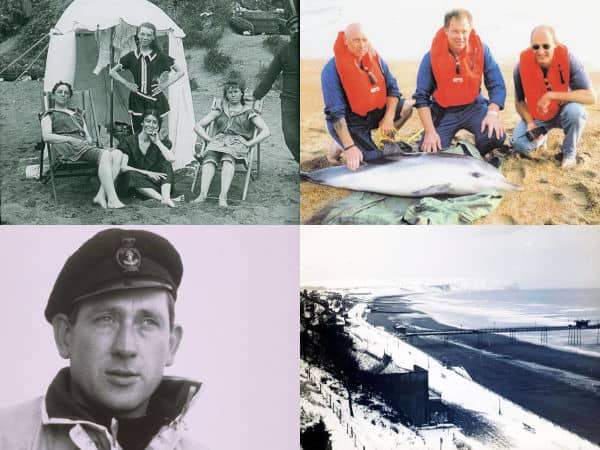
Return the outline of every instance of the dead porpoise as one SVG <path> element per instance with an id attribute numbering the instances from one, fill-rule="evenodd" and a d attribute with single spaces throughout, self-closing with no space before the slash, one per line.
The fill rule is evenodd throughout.
<path id="1" fill-rule="evenodd" d="M 315 183 L 352 190 L 408 197 L 419 197 L 435 195 L 464 195 L 492 191 L 510 191 L 521 190 L 520 186 L 508 182 L 498 169 L 484 161 L 468 156 L 446 153 L 406 153 L 399 155 L 388 156 L 379 160 L 370 161 L 360 167 L 355 171 L 351 171 L 345 166 L 330 167 L 309 172 L 301 172 L 301 178 Z"/>

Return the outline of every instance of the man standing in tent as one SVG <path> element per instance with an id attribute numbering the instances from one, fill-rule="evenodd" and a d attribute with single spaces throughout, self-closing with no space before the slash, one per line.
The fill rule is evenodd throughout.
<path id="1" fill-rule="evenodd" d="M 299 27 L 298 16 L 294 16 L 288 20 L 286 25 L 290 36 L 290 42 L 281 49 L 274 58 L 260 83 L 253 92 L 254 98 L 261 99 L 270 89 L 279 74 L 283 71 L 283 87 L 280 95 L 281 107 L 282 127 L 286 144 L 296 161 L 299 162 L 300 147 L 299 126 Z"/>
<path id="2" fill-rule="evenodd" d="M 131 92 L 129 98 L 129 111 L 131 115 L 134 132 L 138 133 L 142 127 L 142 114 L 147 110 L 152 109 L 157 110 L 162 118 L 169 113 L 169 104 L 164 93 L 170 85 L 174 83 L 184 75 L 184 71 L 175 64 L 175 60 L 160 49 L 156 42 L 156 27 L 150 23 L 142 23 L 138 28 L 136 39 L 137 49 L 128 53 L 121 58 L 119 63 L 111 69 L 110 76 L 127 87 Z M 118 73 L 122 70 L 129 70 L 132 74 L 135 82 L 129 82 Z M 175 72 L 175 76 L 163 78 L 163 73 Z"/>
<path id="3" fill-rule="evenodd" d="M 561 166 L 565 169 L 575 166 L 577 146 L 587 119 L 587 114 L 583 105 L 596 103 L 596 96 L 592 83 L 583 66 L 567 48 L 556 40 L 554 29 L 548 26 L 542 25 L 532 30 L 530 47 L 522 52 L 513 74 L 515 90 L 516 109 L 522 119 L 515 129 L 511 141 L 514 150 L 527 154 L 546 143 L 547 131 L 553 128 L 564 129 L 565 136 L 561 148 L 563 158 Z M 535 129 L 539 130 L 539 135 L 528 133 Z"/>
<path id="4" fill-rule="evenodd" d="M 501 146 L 506 138 L 500 118 L 500 112 L 504 107 L 506 92 L 505 84 L 501 72 L 488 47 L 482 42 L 472 26 L 472 17 L 469 11 L 462 9 L 453 9 L 444 16 L 444 26 L 438 31 L 433 40 L 430 51 L 423 57 L 418 71 L 416 91 L 413 96 L 419 117 L 425 130 L 421 140 L 421 149 L 425 152 L 435 152 L 449 146 L 456 133 L 461 129 L 465 129 L 474 134 L 476 147 L 483 154 Z M 489 100 L 485 99 L 480 93 L 482 79 L 489 94 Z"/>
<path id="5" fill-rule="evenodd" d="M 412 107 L 403 100 L 396 81 L 387 65 L 372 47 L 360 24 L 354 23 L 338 34 L 334 47 L 334 57 L 325 66 L 321 75 L 321 82 L 328 130 L 335 142 L 328 155 L 328 159 L 337 159 L 343 148 L 345 155 L 347 168 L 355 171 L 363 160 L 376 159 L 382 155 L 373 141 L 371 135 L 372 130 L 379 127 L 383 135 L 401 127 L 411 115 Z"/>

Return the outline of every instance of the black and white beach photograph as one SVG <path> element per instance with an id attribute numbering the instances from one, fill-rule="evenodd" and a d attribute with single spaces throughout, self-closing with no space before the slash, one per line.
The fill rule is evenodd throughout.
<path id="1" fill-rule="evenodd" d="M 250 450 L 298 448 L 298 311 L 295 299 L 298 283 L 298 231 L 297 227 L 179 226 L 70 226 L 0 227 L 0 243 L 4 263 L 0 274 L 5 308 L 0 343 L 3 367 L 0 377 L 0 449 L 78 449 Z"/>
<path id="2" fill-rule="evenodd" d="M 112 224 L 127 223 L 176 224 L 298 224 L 299 96 L 299 21 L 297 0 L 126 0 L 6 0 L 0 6 L 0 119 L 3 125 L 0 139 L 2 214 L 3 224 Z"/>
<path id="3" fill-rule="evenodd" d="M 427 230 L 385 227 L 302 227 L 301 236 L 300 338 L 301 342 L 301 444 L 304 449 L 563 449 L 590 449 L 599 447 L 600 393 L 600 238 L 595 227 L 486 227 L 439 227 Z"/>

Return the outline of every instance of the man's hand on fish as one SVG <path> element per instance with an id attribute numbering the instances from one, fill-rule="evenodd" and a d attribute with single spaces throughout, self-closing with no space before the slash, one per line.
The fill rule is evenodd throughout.
<path id="1" fill-rule="evenodd" d="M 429 132 L 426 131 L 425 134 L 421 147 L 421 151 L 429 153 L 434 153 L 441 150 L 441 140 L 439 135 L 435 129 Z"/>
<path id="2" fill-rule="evenodd" d="M 359 168 L 360 165 L 363 160 L 363 155 L 361 150 L 356 146 L 354 146 L 349 149 L 345 151 L 346 164 L 347 168 L 353 171 Z"/>
<path id="3" fill-rule="evenodd" d="M 498 111 L 494 111 L 492 110 L 486 115 L 481 124 L 481 132 L 483 133 L 486 127 L 488 131 L 487 134 L 489 140 L 495 132 L 498 138 L 504 136 L 504 129 L 501 122 Z"/>
<path id="4" fill-rule="evenodd" d="M 396 131 L 394 125 L 393 118 L 389 118 L 385 116 L 384 116 L 379 123 L 379 128 L 382 135 L 390 135 L 394 132 Z"/>

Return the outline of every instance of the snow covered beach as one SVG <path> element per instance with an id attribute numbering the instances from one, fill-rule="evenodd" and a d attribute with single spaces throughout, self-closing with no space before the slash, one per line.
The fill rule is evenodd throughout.
<path id="1" fill-rule="evenodd" d="M 457 313 L 433 295 L 420 294 L 417 300 L 413 294 L 425 290 L 413 289 L 409 291 L 388 289 L 385 293 L 374 289 L 370 295 L 357 295 L 362 300 L 351 309 L 346 320 L 346 329 L 353 338 L 356 348 L 378 356 L 389 355 L 397 366 L 410 368 L 415 364 L 429 370 L 429 388 L 440 394 L 442 399 L 455 413 L 451 425 L 410 428 L 394 422 L 380 407 L 360 405 L 353 419 L 344 410 L 345 403 L 343 390 L 335 387 L 335 379 L 314 368 L 310 368 L 311 377 L 307 377 L 305 366 L 301 378 L 304 384 L 312 386 L 309 396 L 321 398 L 321 402 L 313 403 L 302 395 L 302 407 L 320 415 L 315 409 L 321 408 L 322 417 L 332 433 L 333 448 L 407 448 L 476 448 L 569 449 L 598 448 L 597 422 L 600 403 L 600 358 L 596 357 L 593 345 L 587 346 L 586 353 L 561 351 L 546 345 L 537 345 L 496 334 L 486 335 L 484 339 L 472 336 L 453 338 L 446 343 L 441 337 L 400 339 L 394 326 L 399 324 L 415 329 L 449 329 L 444 317 L 444 309 Z M 439 306 L 439 311 L 431 317 L 425 303 Z M 548 341 L 553 347 L 562 346 L 561 340 L 549 336 Z M 486 317 L 486 310 L 479 310 L 478 315 Z M 587 330 L 596 338 L 596 330 Z M 351 290 L 344 291 L 352 296 Z"/>
<path id="2" fill-rule="evenodd" d="M 421 365 L 429 370 L 430 386 L 435 389 L 435 374 L 437 366 L 460 367 L 460 373 L 466 374 L 482 387 L 492 392 L 497 397 L 494 408 L 497 417 L 500 409 L 505 416 L 504 402 L 509 400 L 525 407 L 530 411 L 596 443 L 600 442 L 600 433 L 597 428 L 598 416 L 600 409 L 600 361 L 596 339 L 597 329 L 582 333 L 586 349 L 582 355 L 581 347 L 566 346 L 565 332 L 549 333 L 548 342 L 552 347 L 513 340 L 503 335 L 468 336 L 454 337 L 447 342 L 440 338 L 412 338 L 407 342 L 388 335 L 386 342 L 393 340 L 399 348 L 405 346 L 421 353 Z M 367 305 L 380 311 L 365 313 L 367 304 L 358 305 L 354 311 L 361 311 L 360 324 L 367 317 L 370 326 L 383 327 L 390 333 L 394 333 L 394 326 L 398 324 L 417 328 L 439 330 L 453 327 L 474 328 L 490 326 L 484 319 L 513 324 L 517 314 L 504 314 L 511 319 L 506 322 L 499 321 L 503 314 L 491 315 L 483 308 L 469 310 L 463 301 L 454 306 L 444 298 L 429 294 L 394 296 L 375 299 Z M 540 339 L 536 333 L 521 333 L 516 338 L 534 341 Z M 526 420 L 522 422 L 535 429 L 538 442 L 541 433 Z M 402 362 L 405 366 L 415 363 L 409 358 Z M 512 431 L 506 435 L 514 439 L 516 435 Z M 574 441 L 567 448 L 577 448 Z M 576 351 L 561 351 L 556 348 L 567 349 Z M 468 423 L 457 423 L 464 428 Z M 379 327 L 376 333 L 384 333 Z M 547 439 L 555 439 L 551 433 Z M 362 330 L 364 323 L 356 329 Z"/>

